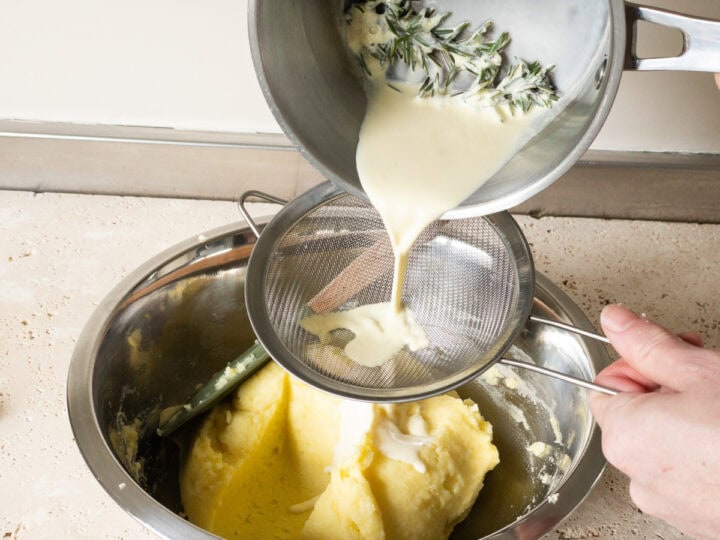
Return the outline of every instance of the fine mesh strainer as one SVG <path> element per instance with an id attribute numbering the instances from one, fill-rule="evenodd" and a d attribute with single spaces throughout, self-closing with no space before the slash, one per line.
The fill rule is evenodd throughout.
<path id="1" fill-rule="evenodd" d="M 288 203 L 260 233 L 241 203 L 255 195 L 279 203 L 285 202 L 258 192 L 247 192 L 241 200 L 240 209 L 258 236 L 247 270 L 245 294 L 249 317 L 257 337 L 272 358 L 297 377 L 318 388 L 348 398 L 391 403 L 419 399 L 446 392 L 474 378 L 497 361 L 548 372 L 538 365 L 501 359 L 530 317 L 534 288 L 534 270 L 528 245 L 516 222 L 506 213 L 460 220 L 436 221 L 425 230 L 411 249 L 402 299 L 429 338 L 430 346 L 413 353 L 406 348 L 380 367 L 369 368 L 355 363 L 341 353 L 342 347 L 354 336 L 348 330 L 333 331 L 331 341 L 322 343 L 298 323 L 311 314 L 388 301 L 392 289 L 393 255 L 382 220 L 371 204 L 325 183 Z M 554 372 L 548 374 L 603 391 L 607 389 Z M 538 320 L 607 341 L 603 337 L 545 319 Z"/>

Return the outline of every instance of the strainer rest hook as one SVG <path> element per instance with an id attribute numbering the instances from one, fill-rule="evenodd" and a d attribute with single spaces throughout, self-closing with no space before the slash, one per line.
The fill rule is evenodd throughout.
<path id="1" fill-rule="evenodd" d="M 236 202 L 239 211 L 243 218 L 258 239 L 260 236 L 260 229 L 251 216 L 245 205 L 250 198 L 255 198 L 281 205 L 287 205 L 288 201 L 257 190 L 250 190 L 243 193 Z"/>

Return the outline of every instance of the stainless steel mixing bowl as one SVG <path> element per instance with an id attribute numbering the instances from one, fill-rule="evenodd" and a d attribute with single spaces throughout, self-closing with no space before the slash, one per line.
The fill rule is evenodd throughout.
<path id="1" fill-rule="evenodd" d="M 133 272 L 105 298 L 87 324 L 74 351 L 68 378 L 68 403 L 70 419 L 77 443 L 95 477 L 122 508 L 164 538 L 203 539 L 214 537 L 183 519 L 178 484 L 179 465 L 195 426 L 188 424 L 174 440 L 162 439 L 154 433 L 162 408 L 186 402 L 198 385 L 245 349 L 254 340 L 244 305 L 244 274 L 255 237 L 244 225 L 231 225 L 188 240 L 162 253 Z M 553 527 L 584 499 L 598 478 L 605 464 L 601 453 L 599 433 L 591 419 L 585 390 L 545 377 L 504 367 L 504 378 L 487 382 L 476 380 L 461 387 L 460 394 L 476 399 L 484 416 L 494 424 L 494 440 L 500 451 L 501 464 L 487 476 L 485 487 L 467 519 L 456 528 L 452 538 L 536 538 Z M 511 355 L 588 379 L 609 361 L 604 347 L 550 327 L 529 323 L 511 350 Z M 590 324 L 576 305 L 548 280 L 538 274 L 534 312 L 590 329 Z M 536 458 L 526 448 L 537 441 L 549 443 L 554 449 L 550 458 Z"/>
<path id="2" fill-rule="evenodd" d="M 517 205 L 548 186 L 572 166 L 588 148 L 604 123 L 616 95 L 623 70 L 681 70 L 720 71 L 720 23 L 692 18 L 657 9 L 635 5 L 618 0 L 503 0 L 444 0 L 434 3 L 440 10 L 454 13 L 447 24 L 468 20 L 477 25 L 492 18 L 498 31 L 508 30 L 513 38 L 507 54 L 556 66 L 554 79 L 562 97 L 553 109 L 558 115 L 495 175 L 457 208 L 448 212 L 446 219 L 494 213 Z M 257 76 L 266 98 L 279 124 L 312 164 L 329 180 L 355 195 L 363 195 L 355 165 L 355 152 L 360 128 L 366 108 L 366 97 L 352 59 L 347 55 L 340 33 L 343 7 L 352 0 L 310 0 L 291 2 L 284 0 L 249 0 L 250 43 Z M 641 20 L 676 28 L 683 32 L 685 44 L 683 55 L 674 58 L 638 59 L 636 53 L 636 23 Z"/>

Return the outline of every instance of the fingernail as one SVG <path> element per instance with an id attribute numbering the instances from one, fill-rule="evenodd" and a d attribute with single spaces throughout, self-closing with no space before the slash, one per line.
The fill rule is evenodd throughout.
<path id="1" fill-rule="evenodd" d="M 628 327 L 640 318 L 636 313 L 620 305 L 608 305 L 602 310 L 601 317 L 601 323 L 604 329 L 616 333 L 621 333 L 628 329 Z"/>

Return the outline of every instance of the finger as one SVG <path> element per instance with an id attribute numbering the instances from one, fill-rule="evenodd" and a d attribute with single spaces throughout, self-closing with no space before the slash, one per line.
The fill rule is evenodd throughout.
<path id="1" fill-rule="evenodd" d="M 602 451 L 607 461 L 634 480 L 653 481 L 658 477 L 658 462 L 663 461 L 666 452 L 660 444 L 651 444 L 651 442 L 666 441 L 661 434 L 665 428 L 664 417 L 656 415 L 658 408 L 667 407 L 668 400 L 672 400 L 673 396 L 663 396 L 656 393 L 633 393 L 627 392 L 611 396 L 600 394 L 591 396 L 589 403 L 593 417 L 601 429 L 601 441 Z"/>
<path id="2" fill-rule="evenodd" d="M 625 360 L 621 358 L 612 363 L 607 367 L 598 373 L 595 379 L 595 383 L 623 392 L 634 392 L 641 393 L 657 391 L 660 386 L 637 371 Z M 692 332 L 678 333 L 678 337 L 687 343 L 699 347 L 703 347 L 703 340 L 699 333 Z"/>
<path id="3" fill-rule="evenodd" d="M 644 393 L 653 391 L 657 389 L 658 385 L 637 371 L 624 359 L 619 359 L 600 372 L 595 379 L 596 383 L 624 392 L 631 392 Z"/>
<path id="4" fill-rule="evenodd" d="M 608 305 L 601 314 L 601 323 L 605 333 L 618 353 L 640 374 L 659 385 L 678 390 L 687 384 L 691 371 L 686 369 L 687 362 L 699 349 L 687 343 L 662 327 L 639 316 L 630 310 L 618 305 Z"/>
<path id="5" fill-rule="evenodd" d="M 698 347 L 704 347 L 703 337 L 697 332 L 683 332 L 678 334 L 679 338 L 689 344 Z"/>
<path id="6" fill-rule="evenodd" d="M 719 89 L 720 87 L 720 73 L 716 73 L 715 76 L 715 80 L 718 87 Z"/>
<path id="7" fill-rule="evenodd" d="M 649 392 L 657 390 L 659 386 L 651 380 L 640 373 L 636 370 L 625 360 L 621 358 L 612 363 L 596 375 L 595 382 L 623 392 Z M 678 333 L 678 337 L 687 343 L 699 347 L 703 347 L 703 340 L 700 334 L 693 332 Z"/>

